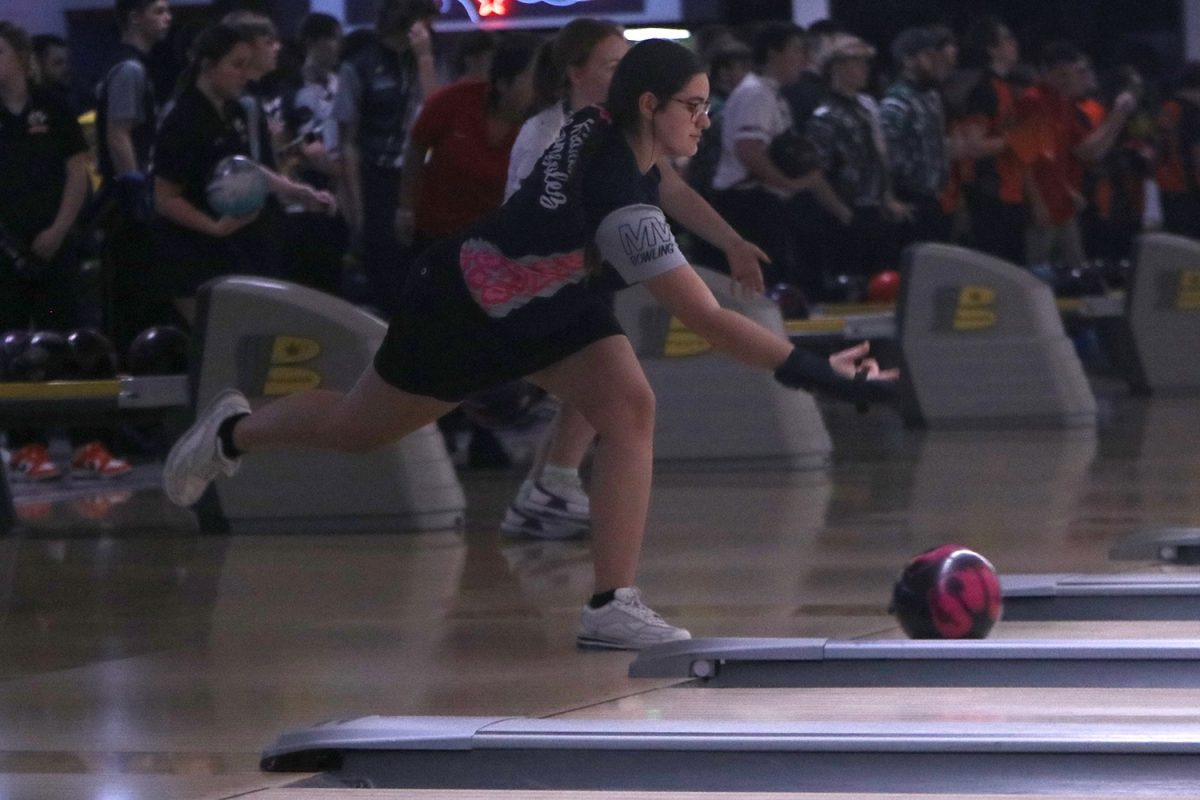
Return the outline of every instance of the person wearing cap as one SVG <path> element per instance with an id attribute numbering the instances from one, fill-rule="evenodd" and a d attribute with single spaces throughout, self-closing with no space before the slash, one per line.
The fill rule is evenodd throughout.
<path id="1" fill-rule="evenodd" d="M 893 58 L 900 71 L 898 78 L 888 89 L 880 105 L 880 124 L 885 136 L 891 185 L 896 197 L 913 208 L 912 221 L 898 227 L 898 244 L 902 247 L 916 241 L 948 241 L 950 234 L 950 217 L 941 209 L 940 196 L 948 183 L 950 160 L 946 134 L 945 113 L 937 86 L 940 75 L 940 38 L 931 28 L 911 27 L 900 32 L 891 45 Z"/>
<path id="2" fill-rule="evenodd" d="M 830 90 L 824 103 L 816 109 L 804 130 L 814 145 L 825 177 L 849 213 L 838 217 L 830 216 L 824 220 L 822 265 L 826 282 L 845 274 L 864 277 L 880 269 L 894 266 L 886 263 L 892 256 L 892 231 L 895 224 L 911 218 L 911 208 L 895 199 L 890 187 L 886 150 L 872 99 L 861 93 L 868 82 L 875 49 L 851 33 L 832 35 L 817 58 L 819 68 L 828 81 Z"/>

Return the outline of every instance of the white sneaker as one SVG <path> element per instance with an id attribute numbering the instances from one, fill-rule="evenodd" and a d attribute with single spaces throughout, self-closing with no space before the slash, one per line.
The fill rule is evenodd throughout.
<path id="1" fill-rule="evenodd" d="M 541 481 L 526 480 L 522 485 L 516 497 L 507 509 L 500 530 L 508 536 L 517 537 L 526 536 L 545 539 L 563 539 L 583 535 L 590 527 L 590 502 L 581 485 L 562 483 L 547 484 Z"/>
<path id="2" fill-rule="evenodd" d="M 613 601 L 595 610 L 586 605 L 582 612 L 580 629 L 577 638 L 578 647 L 587 648 L 638 650 L 653 645 L 674 641 L 690 639 L 691 635 L 687 630 L 670 625 L 658 614 L 644 604 L 636 587 L 617 588 Z"/>
<path id="3" fill-rule="evenodd" d="M 197 418 L 195 422 L 173 446 L 166 459 L 163 476 L 164 489 L 169 499 L 177 505 L 187 507 L 197 502 L 212 481 L 219 475 L 233 476 L 240 466 L 240 459 L 225 458 L 218 441 L 218 430 L 222 422 L 232 415 L 251 412 L 249 403 L 241 393 L 232 389 L 227 389 L 217 395 Z"/>

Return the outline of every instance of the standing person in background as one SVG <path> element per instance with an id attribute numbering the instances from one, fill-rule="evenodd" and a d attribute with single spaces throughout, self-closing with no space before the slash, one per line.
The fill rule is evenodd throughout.
<path id="1" fill-rule="evenodd" d="M 867 276 L 882 269 L 894 268 L 894 226 L 911 219 L 911 207 L 898 201 L 891 190 L 886 149 L 872 101 L 862 93 L 869 81 L 874 48 L 851 34 L 836 34 L 828 39 L 817 61 L 829 81 L 830 93 L 806 124 L 806 133 L 813 143 L 824 175 L 839 199 L 834 213 L 823 217 L 824 235 L 820 239 L 824 252 L 821 260 L 823 279 L 830 288 L 844 275 L 851 277 L 854 293 L 859 291 Z"/>
<path id="2" fill-rule="evenodd" d="M 281 45 L 274 23 L 264 15 L 248 11 L 234 11 L 223 17 L 222 24 L 239 32 L 252 48 L 247 68 L 245 89 L 238 100 L 244 110 L 248 129 L 249 157 L 272 172 L 279 172 L 277 154 L 284 145 L 285 129 L 282 100 L 267 80 L 277 69 Z M 271 195 L 250 228 L 233 236 L 247 255 L 246 271 L 256 275 L 282 277 L 284 261 L 284 206 Z"/>
<path id="3" fill-rule="evenodd" d="M 465 80 L 488 81 L 493 58 L 495 54 L 497 43 L 495 34 L 484 30 L 473 30 L 463 36 L 455 54 L 452 73 L 452 81 Z"/>
<path id="4" fill-rule="evenodd" d="M 39 86 L 55 94 L 73 113 L 78 114 L 81 110 L 72 85 L 72 72 L 69 46 L 66 40 L 59 36 L 51 34 L 39 34 L 32 38 L 33 49 L 37 68 Z"/>
<path id="5" fill-rule="evenodd" d="M 1137 99 L 1131 91 L 1123 91 L 1115 98 L 1111 112 L 1092 130 L 1076 104 L 1094 84 L 1094 77 L 1087 57 L 1073 45 L 1065 42 L 1050 42 L 1045 48 L 1042 58 L 1042 74 L 1037 84 L 1024 92 L 1017 105 L 1018 124 L 1039 132 L 1040 145 L 1029 165 L 1027 188 L 1031 210 L 1031 223 L 1027 230 L 1026 263 L 1032 266 L 1053 264 L 1069 270 L 1083 267 L 1085 257 L 1078 218 L 1086 203 L 1083 186 L 1085 165 L 1097 163 L 1109 153 L 1137 105 Z"/>
<path id="6" fill-rule="evenodd" d="M 1177 81 L 1169 98 L 1163 103 L 1159 116 L 1159 139 L 1155 169 L 1155 178 L 1159 186 L 1162 205 L 1164 231 L 1200 239 L 1200 62 L 1189 62 Z"/>
<path id="7" fill-rule="evenodd" d="M 65 333 L 80 324 L 83 316 L 78 294 L 79 265 L 72 231 L 88 192 L 88 148 L 76 117 L 57 95 L 32 86 L 34 69 L 31 39 L 21 27 L 0 20 L 0 236 L 5 240 L 0 257 L 0 331 L 27 331 L 32 328 Z M 9 468 L 17 479 L 40 481 L 61 477 L 61 470 L 50 458 L 46 431 L 8 430 Z M 72 431 L 72 468 L 80 476 L 109 478 L 125 474 L 132 468 L 124 461 L 114 457 L 100 440 L 84 442 Z"/>
<path id="8" fill-rule="evenodd" d="M 822 19 L 814 22 L 809 26 L 804 36 L 805 66 L 797 80 L 782 87 L 782 92 L 791 109 L 793 126 L 801 132 L 814 111 L 824 102 L 828 89 L 828 82 L 817 66 L 817 55 L 823 51 L 829 38 L 836 34 L 845 32 L 842 26 L 830 19 Z"/>
<path id="9" fill-rule="evenodd" d="M 302 20 L 298 34 L 303 57 L 302 75 L 303 83 L 295 92 L 284 96 L 284 117 L 288 142 L 281 159 L 283 172 L 302 182 L 340 197 L 342 193 L 336 122 L 333 118 L 333 105 L 337 90 L 337 59 L 342 39 L 342 29 L 335 17 L 321 13 L 310 13 Z M 344 216 L 308 212 L 299 206 L 291 205 L 285 218 L 286 247 L 283 277 L 331 294 L 342 292 L 342 263 L 349 237 Z"/>
<path id="10" fill-rule="evenodd" d="M 950 218 L 941 207 L 941 196 L 948 183 L 951 153 L 946 137 L 945 114 L 937 87 L 944 74 L 939 68 L 939 39 L 933 31 L 923 26 L 903 30 L 892 43 L 893 58 L 901 68 L 900 75 L 888 90 L 880 106 L 880 124 L 886 139 L 891 186 L 898 200 L 912 206 L 913 218 L 898 228 L 897 246 L 901 248 L 913 242 L 927 241 L 944 242 L 949 240 L 951 228 Z"/>
<path id="11" fill-rule="evenodd" d="M 259 212 L 240 217 L 218 216 L 207 205 L 207 186 L 217 165 L 228 156 L 251 156 L 254 131 L 249 127 L 245 107 L 240 103 L 252 66 L 254 47 L 244 34 L 226 25 L 216 25 L 203 32 L 194 42 L 192 62 L 181 77 L 174 103 L 162 122 L 156 144 L 154 201 L 158 215 L 156 222 L 156 269 L 151 277 L 159 291 L 175 301 L 179 319 L 189 324 L 194 316 L 194 297 L 197 287 L 213 278 L 227 274 L 256 273 L 261 246 L 253 237 L 265 235 L 266 228 L 255 226 Z M 299 203 L 312 210 L 331 212 L 337 208 L 332 195 L 288 179 L 261 165 L 270 192 L 281 201 Z M 269 142 L 260 141 L 259 148 L 269 148 Z"/>
<path id="12" fill-rule="evenodd" d="M 412 127 L 404 159 L 400 204 L 396 221 L 401 237 L 412 241 L 413 257 L 435 240 L 450 236 L 498 208 L 503 201 L 510 151 L 533 102 L 533 65 L 539 42 L 532 34 L 513 32 L 499 36 L 488 81 L 461 80 L 436 92 L 426 100 Z"/>
<path id="13" fill-rule="evenodd" d="M 629 47 L 619 26 L 607 21 L 582 18 L 571 21 L 539 52 L 538 95 L 542 109 L 525 123 L 512 150 L 505 199 L 516 193 L 525 179 L 532 174 L 576 112 L 607 100 L 613 75 Z M 580 479 L 580 467 L 597 434 L 595 430 L 572 402 L 563 402 L 526 478 L 501 523 L 502 532 L 512 536 L 527 535 L 542 538 L 564 538 L 584 533 L 590 526 L 590 502 Z M 743 290 L 762 292 L 763 278 L 759 262 L 766 255 L 739 234 L 685 182 L 665 157 L 658 162 L 660 200 L 666 213 L 690 230 L 702 236 L 729 260 L 734 279 Z M 697 119 L 707 115 L 701 104 L 692 112 Z"/>
<path id="14" fill-rule="evenodd" d="M 98 166 L 101 177 L 101 196 L 112 201 L 112 210 L 106 217 L 103 259 L 106 283 L 105 326 L 118 351 L 123 353 L 141 330 L 171 317 L 168 299 L 149 292 L 148 280 L 152 270 L 152 219 L 154 202 L 150 172 L 160 105 L 146 62 L 151 49 L 167 38 L 173 18 L 167 0 L 117 0 L 115 7 L 121 38 L 119 56 L 98 87 L 96 123 Z"/>
<path id="15" fill-rule="evenodd" d="M 728 98 L 723 111 L 720 155 L 713 178 L 713 205 L 724 219 L 741 235 L 761 246 L 767 255 L 766 281 L 771 284 L 785 282 L 797 285 L 807 284 L 805 266 L 799 262 L 795 218 L 788 201 L 798 194 L 810 192 L 832 198 L 815 162 L 797 165 L 795 170 L 777 162 L 771 152 L 773 143 L 795 134 L 790 109 L 780 90 L 797 79 L 805 65 L 804 30 L 787 22 L 765 23 L 756 36 L 753 48 L 756 71 L 747 75 Z"/>
<path id="16" fill-rule="evenodd" d="M 960 175 L 970 218 L 970 244 L 977 249 L 1016 264 L 1025 264 L 1025 230 L 1029 214 L 1026 198 L 1026 163 L 1033 158 L 1038 145 L 1036 132 L 1019 129 L 1016 110 L 1020 89 L 1011 77 L 1020 60 L 1019 43 L 1007 25 L 996 16 L 984 16 L 969 28 L 963 41 L 968 63 L 983 68 L 978 81 L 968 94 L 956 126 L 960 131 L 973 158 L 960 162 Z"/>
<path id="17" fill-rule="evenodd" d="M 374 303 L 385 315 L 394 311 L 407 271 L 407 260 L 396 232 L 404 149 L 411 123 L 423 99 L 439 89 L 430 24 L 439 11 L 435 0 L 385 0 L 378 16 L 375 39 L 342 64 L 333 114 L 338 122 L 346 216 L 353 240 L 359 249 Z"/>

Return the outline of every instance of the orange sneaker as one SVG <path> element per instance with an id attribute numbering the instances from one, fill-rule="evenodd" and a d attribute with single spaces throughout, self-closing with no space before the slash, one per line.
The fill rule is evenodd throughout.
<path id="1" fill-rule="evenodd" d="M 132 466 L 124 460 L 116 457 L 99 441 L 92 441 L 76 449 L 71 460 L 71 468 L 75 477 L 108 479 L 125 475 L 132 471 Z"/>
<path id="2" fill-rule="evenodd" d="M 61 471 L 50 457 L 46 445 L 35 443 L 20 448 L 12 452 L 9 465 L 14 480 L 21 481 L 37 482 L 57 479 L 61 477 Z"/>

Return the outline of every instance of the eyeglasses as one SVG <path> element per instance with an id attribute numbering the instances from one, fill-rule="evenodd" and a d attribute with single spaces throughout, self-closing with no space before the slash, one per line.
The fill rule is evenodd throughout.
<path id="1" fill-rule="evenodd" d="M 700 99 L 685 100 L 678 98 L 671 98 L 671 100 L 685 106 L 690 111 L 691 121 L 694 123 L 698 121 L 701 115 L 708 115 L 711 108 L 711 102 L 708 100 L 698 100 Z"/>

